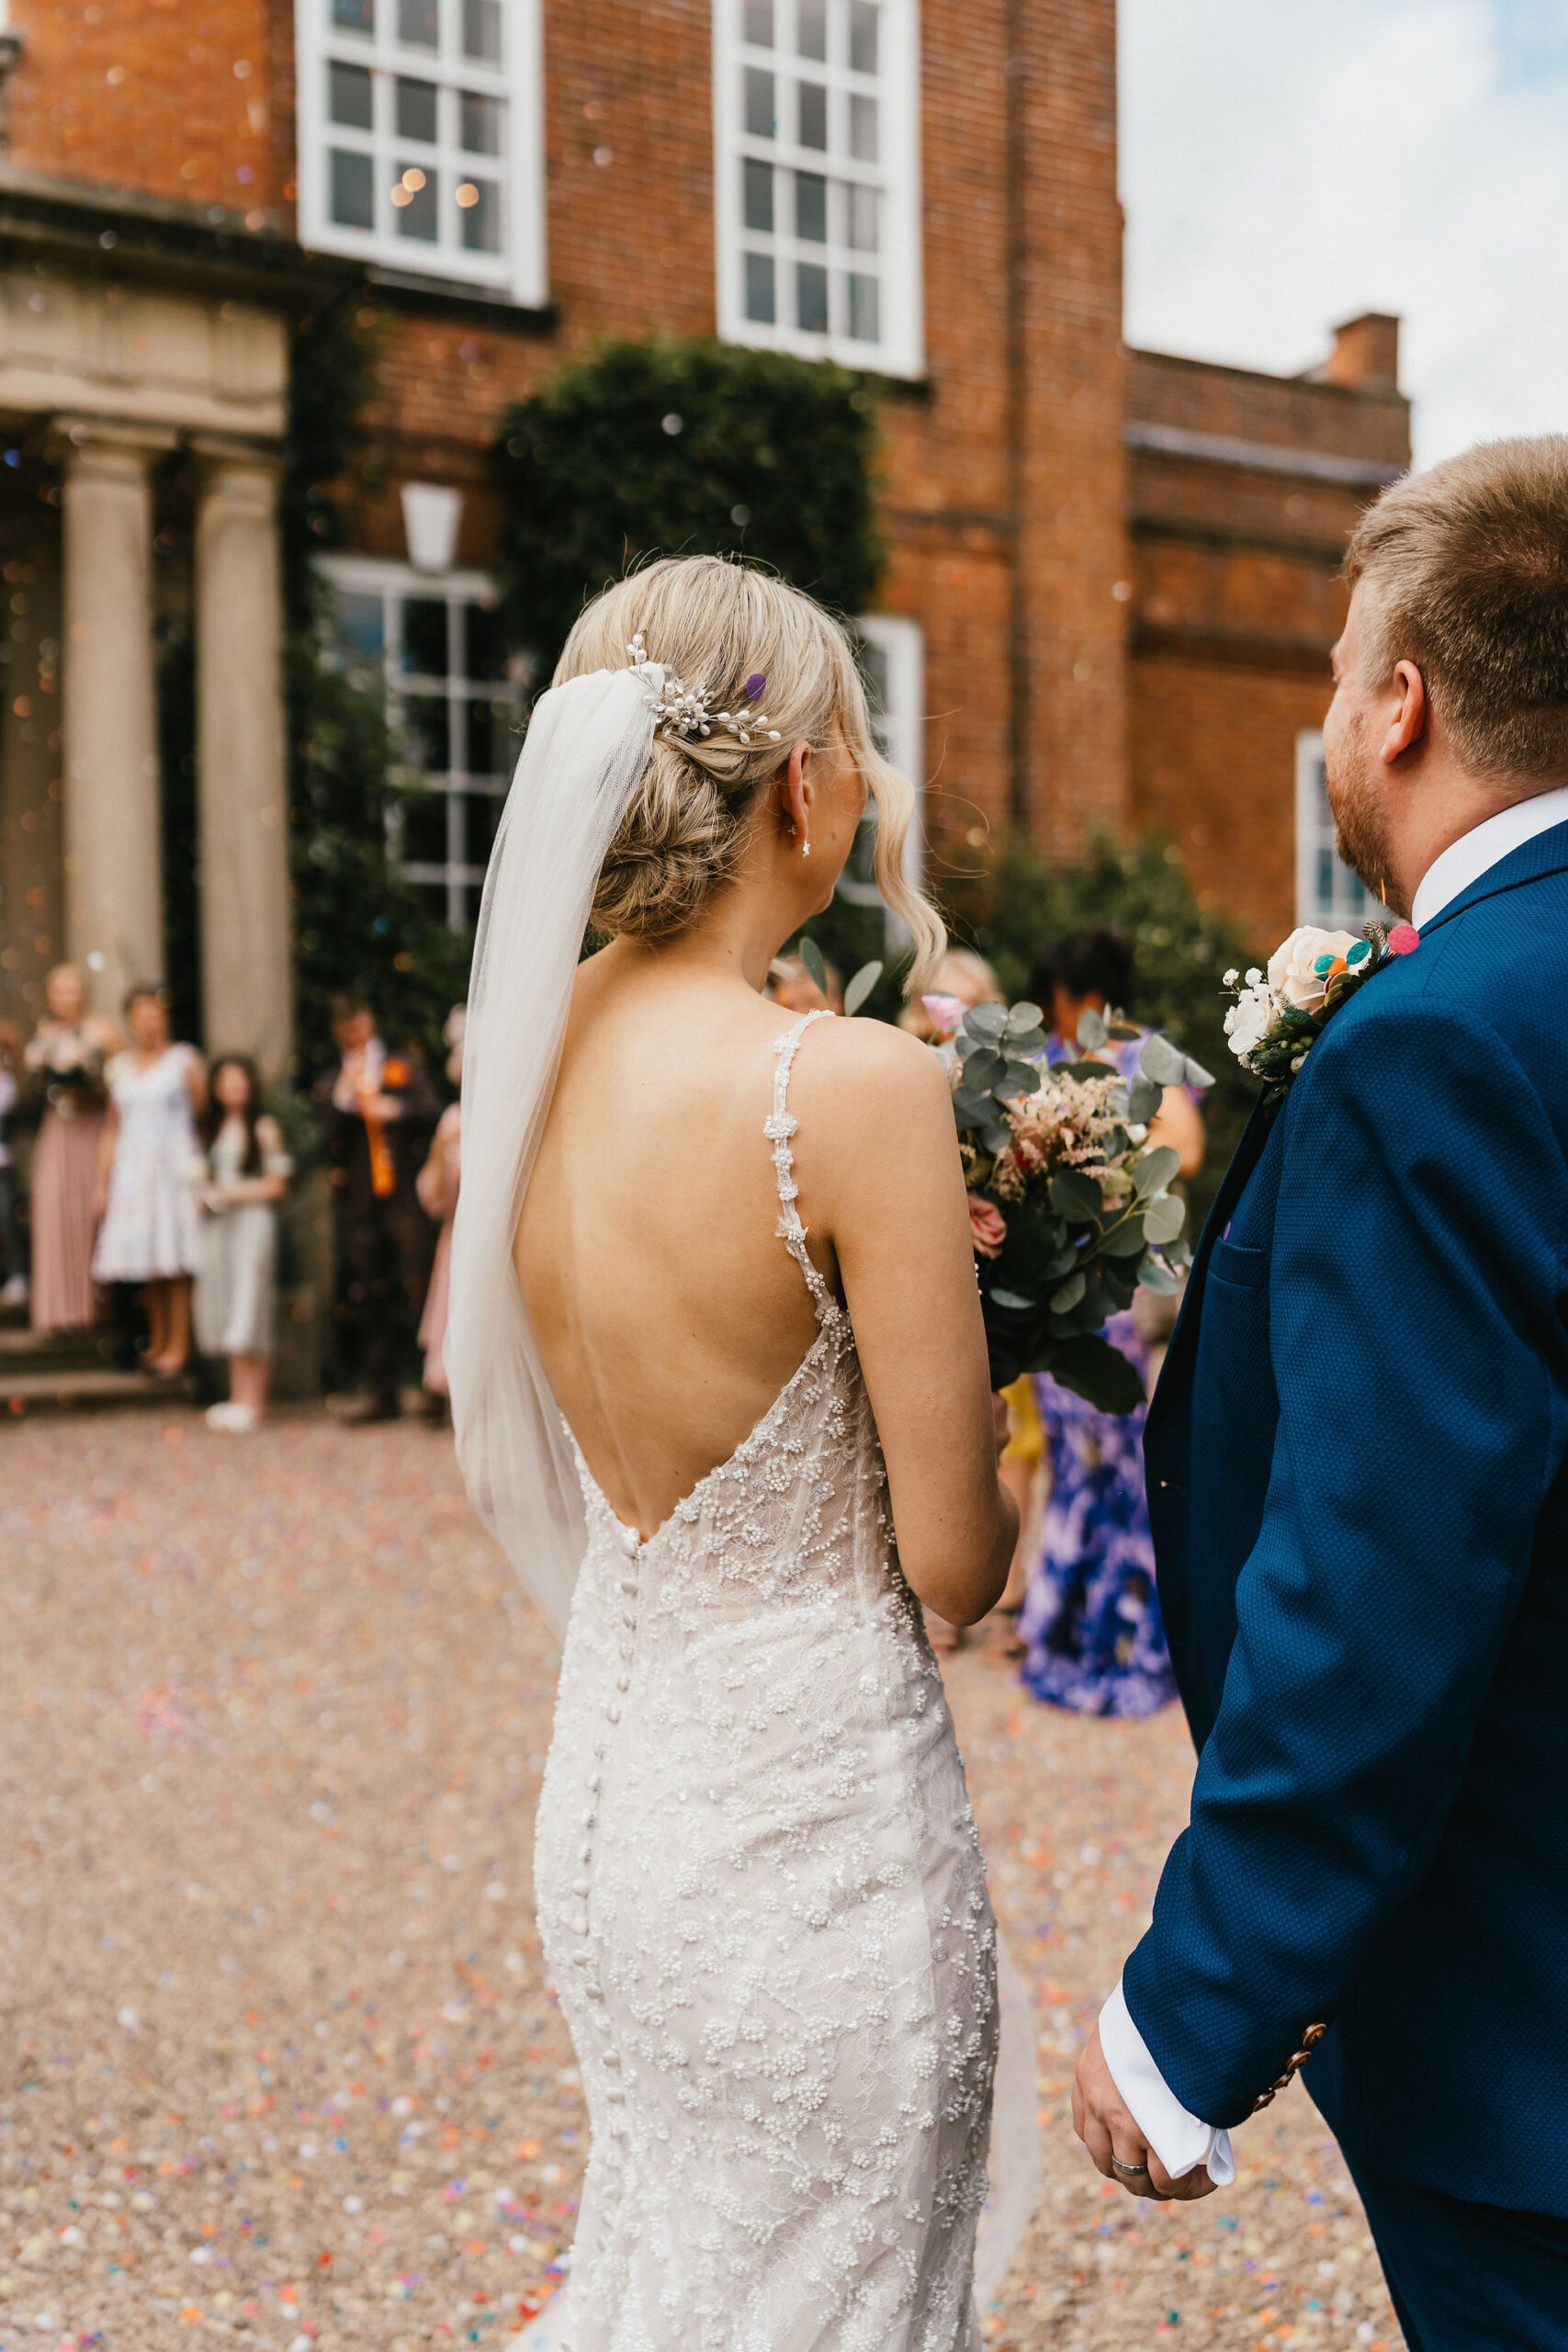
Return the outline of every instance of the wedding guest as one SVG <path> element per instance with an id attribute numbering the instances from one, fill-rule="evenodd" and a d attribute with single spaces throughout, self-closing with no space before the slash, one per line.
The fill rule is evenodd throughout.
<path id="1" fill-rule="evenodd" d="M 92 1274 L 100 1149 L 106 1120 L 105 1062 L 122 1044 L 114 1023 L 88 1012 L 85 977 L 77 965 L 62 964 L 51 968 L 45 980 L 45 1010 L 24 1053 L 24 1067 L 44 1096 L 44 1106 L 32 1159 L 29 1200 L 32 1249 L 30 1319 L 38 1332 L 88 1329 L 97 1321 L 100 1303 Z"/>
<path id="2" fill-rule="evenodd" d="M 929 1008 L 929 999 L 946 999 L 961 1009 L 952 1015 L 954 1027 L 964 1010 L 980 1003 L 1001 1001 L 1002 994 L 988 961 L 973 950 L 950 947 L 940 961 L 930 990 L 903 1009 L 898 1017 L 898 1025 L 928 1041 L 951 1033 L 939 1026 Z"/>
<path id="3" fill-rule="evenodd" d="M 201 1057 L 193 1046 L 171 1041 L 165 993 L 158 987 L 142 983 L 127 993 L 124 1011 L 131 1043 L 105 1068 L 110 1103 L 100 1137 L 96 1210 L 102 1220 L 91 1267 L 96 1282 L 138 1284 L 144 1292 L 150 1335 L 142 1367 L 155 1377 L 173 1378 L 184 1371 L 189 1355 L 191 1286 L 197 1265 L 197 1212 L 188 1175 L 199 1151 L 196 1120 L 207 1108 L 207 1083 Z"/>
<path id="4" fill-rule="evenodd" d="M 824 967 L 828 987 L 825 994 L 798 956 L 783 955 L 773 959 L 769 975 L 768 996 L 786 1011 L 797 1013 L 824 1010 L 843 1013 L 843 982 L 836 967 L 825 959 Z"/>
<path id="5" fill-rule="evenodd" d="M 25 1306 L 29 1295 L 26 1238 L 20 1217 L 12 1153 L 11 1121 L 20 1095 L 19 1072 L 23 1050 L 20 1034 L 12 1023 L 0 1021 L 0 1308 Z"/>
<path id="6" fill-rule="evenodd" d="M 390 1053 L 378 1035 L 373 1012 L 361 998 L 344 995 L 334 1001 L 333 1027 L 341 1059 L 318 1085 L 332 1169 L 340 1272 L 345 1283 L 344 1308 L 356 1334 L 370 1396 L 351 1419 L 365 1425 L 398 1418 L 400 1355 L 425 1299 L 431 1266 L 433 1230 L 418 1198 L 417 1177 L 439 1111 L 435 1091 L 421 1057 L 412 1050 Z"/>
<path id="7" fill-rule="evenodd" d="M 1030 1558 L 1019 1636 L 1026 1654 L 1022 1678 L 1038 1698 L 1079 1712 L 1126 1716 L 1151 1713 L 1177 1695 L 1156 1584 L 1143 1456 L 1145 1407 L 1126 1415 L 1105 1414 L 1045 1374 L 1034 1379 L 1050 1489 Z M 1081 1059 L 1076 1032 L 1086 1010 L 1125 1012 L 1134 981 L 1132 950 L 1114 930 L 1079 933 L 1061 943 L 1048 965 L 1032 975 L 1028 996 L 1050 1012 L 1049 1062 Z M 1150 1127 L 1150 1140 L 1176 1148 L 1183 1177 L 1201 1165 L 1203 1135 L 1201 1114 L 1183 1089 L 1173 1088 Z M 1104 1336 L 1136 1365 L 1148 1389 L 1154 1369 L 1149 1337 L 1140 1315 L 1131 1309 L 1110 1318 Z M 1145 1030 L 1134 1040 L 1111 1044 L 1099 1056 L 1131 1079 Z"/>
<path id="8" fill-rule="evenodd" d="M 421 1205 L 439 1228 L 430 1281 L 417 1339 L 424 1353 L 423 1385 L 435 1405 L 434 1418 L 445 1421 L 449 1391 L 445 1359 L 452 1228 L 460 1180 L 460 1103 L 453 1102 L 443 1112 L 416 1184 Z M 453 1007 L 443 1032 L 451 1049 L 446 1066 L 447 1078 L 457 1087 L 461 1082 L 466 1006 Z"/>
<path id="9" fill-rule="evenodd" d="M 265 1412 L 273 1349 L 276 1204 L 284 1195 L 293 1167 L 276 1120 L 262 1108 L 258 1075 L 248 1057 L 226 1054 L 213 1065 L 209 1106 L 200 1126 L 206 1155 L 196 1193 L 201 1209 L 194 1306 L 197 1343 L 204 1356 L 229 1358 L 230 1396 L 209 1408 L 205 1418 L 212 1429 L 240 1435 L 255 1430 Z"/>

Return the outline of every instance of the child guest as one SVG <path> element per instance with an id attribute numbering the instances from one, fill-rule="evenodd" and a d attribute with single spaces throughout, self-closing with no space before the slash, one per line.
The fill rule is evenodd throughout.
<path id="1" fill-rule="evenodd" d="M 206 1160 L 197 1196 L 203 1214 L 198 1235 L 195 1314 L 197 1346 L 206 1356 L 226 1355 L 230 1363 L 230 1400 L 212 1405 L 206 1417 L 209 1428 L 243 1434 L 256 1429 L 265 1412 L 273 1346 L 276 1202 L 283 1196 L 293 1168 L 276 1121 L 261 1109 L 256 1070 L 244 1056 L 224 1056 L 211 1073 L 211 1105 L 203 1124 Z"/>

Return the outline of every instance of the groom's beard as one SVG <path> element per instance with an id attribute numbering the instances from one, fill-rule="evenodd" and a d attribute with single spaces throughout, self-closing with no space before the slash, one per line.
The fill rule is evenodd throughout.
<path id="1" fill-rule="evenodd" d="M 1326 779 L 1328 799 L 1336 825 L 1337 850 L 1341 861 L 1356 873 L 1368 890 L 1380 897 L 1393 913 L 1407 917 L 1409 910 L 1402 901 L 1392 873 L 1386 811 L 1369 774 L 1364 721 L 1359 713 L 1341 737 L 1337 758 L 1328 766 Z"/>

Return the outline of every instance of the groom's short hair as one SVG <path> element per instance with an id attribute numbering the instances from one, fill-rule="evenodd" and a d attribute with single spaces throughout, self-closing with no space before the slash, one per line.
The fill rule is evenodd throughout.
<path id="1" fill-rule="evenodd" d="M 1367 509 L 1350 540 L 1345 563 L 1346 579 L 1363 591 L 1358 616 L 1359 663 L 1368 686 L 1385 685 L 1401 659 L 1415 662 L 1461 762 L 1473 773 L 1568 779 L 1568 435 L 1549 435 L 1483 444 L 1392 485 Z"/>

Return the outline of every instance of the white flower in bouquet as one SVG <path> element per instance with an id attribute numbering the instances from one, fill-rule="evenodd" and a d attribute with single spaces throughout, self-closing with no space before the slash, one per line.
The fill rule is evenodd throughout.
<path id="1" fill-rule="evenodd" d="M 1242 1061 L 1265 1038 L 1277 1014 L 1279 1004 L 1271 987 L 1264 983 L 1246 988 L 1224 1015 L 1224 1026 L 1232 1052 Z"/>
<path id="2" fill-rule="evenodd" d="M 1305 925 L 1295 929 L 1269 959 L 1268 975 L 1269 986 L 1283 1005 L 1308 1012 L 1316 1011 L 1324 1001 L 1330 966 L 1344 967 L 1344 960 L 1359 944 L 1356 934 Z"/>

